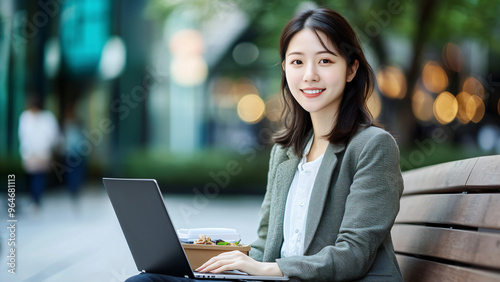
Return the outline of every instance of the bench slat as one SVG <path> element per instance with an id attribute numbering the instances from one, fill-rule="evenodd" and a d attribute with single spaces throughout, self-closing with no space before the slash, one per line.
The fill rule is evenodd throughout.
<path id="1" fill-rule="evenodd" d="M 439 164 L 412 170 L 403 173 L 404 183 L 404 195 L 422 193 L 427 193 L 431 192 L 435 193 L 440 192 L 463 191 L 469 176 L 478 158 L 473 158 L 464 160 Z"/>
<path id="2" fill-rule="evenodd" d="M 395 250 L 396 252 L 434 257 L 453 261 L 485 267 L 500 269 L 500 233 L 495 233 L 471 231 L 430 227 L 426 226 L 396 224 L 391 231 Z M 477 242 L 472 244 L 470 242 Z"/>
<path id="3" fill-rule="evenodd" d="M 396 223 L 429 223 L 455 225 L 460 225 L 483 228 L 500 230 L 500 194 L 439 194 L 437 195 L 415 195 L 402 197 L 401 202 L 401 209 L 396 219 Z"/>
<path id="4" fill-rule="evenodd" d="M 450 265 L 429 261 L 402 255 L 397 255 L 397 260 L 403 274 L 403 278 L 405 282 L 424 282 L 447 281 L 454 281 L 458 282 L 467 281 L 496 282 L 500 281 L 500 273 L 472 269 L 470 268 Z"/>
<path id="5" fill-rule="evenodd" d="M 495 189 L 495 188 L 500 190 L 500 155 L 495 155 L 493 156 L 487 156 L 479 158 L 471 173 L 466 185 L 470 187 L 489 187 Z"/>

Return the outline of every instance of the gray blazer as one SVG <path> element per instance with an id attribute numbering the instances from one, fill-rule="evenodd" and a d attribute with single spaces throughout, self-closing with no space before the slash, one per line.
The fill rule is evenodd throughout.
<path id="1" fill-rule="evenodd" d="M 403 189 L 403 183 L 399 163 L 399 149 L 393 137 L 385 130 L 373 127 L 361 127 L 348 144 L 329 144 L 318 172 L 312 191 L 306 223 L 306 231 L 304 245 L 305 255 L 284 258 L 280 258 L 281 247 L 283 243 L 283 226 L 285 206 L 288 192 L 300 159 L 292 149 L 276 145 L 272 148 L 269 167 L 267 189 L 261 209 L 262 216 L 258 232 L 258 238 L 252 245 L 250 256 L 258 261 L 277 262 L 282 272 L 293 280 L 310 281 L 403 281 L 394 253 L 390 231 L 399 210 L 399 202 Z"/>

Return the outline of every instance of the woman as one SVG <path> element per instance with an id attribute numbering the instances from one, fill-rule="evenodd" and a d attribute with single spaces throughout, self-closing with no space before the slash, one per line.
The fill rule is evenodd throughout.
<path id="1" fill-rule="evenodd" d="M 364 56 L 359 42 L 353 30 L 341 15 L 328 9 L 314 9 L 297 14 L 285 27 L 280 40 L 280 50 L 283 74 L 282 79 L 282 91 L 285 100 L 284 129 L 275 136 L 276 144 L 271 153 L 267 190 L 261 210 L 262 216 L 258 233 L 259 239 L 253 243 L 249 258 L 240 252 L 228 252 L 212 258 L 200 267 L 196 271 L 218 273 L 228 270 L 237 269 L 253 275 L 265 275 L 288 276 L 291 280 L 312 281 L 403 281 L 395 256 L 390 235 L 390 230 L 399 209 L 399 201 L 403 188 L 403 184 L 399 164 L 399 152 L 395 141 L 389 133 L 374 126 L 372 118 L 366 107 L 366 101 L 373 88 L 374 74 Z"/>

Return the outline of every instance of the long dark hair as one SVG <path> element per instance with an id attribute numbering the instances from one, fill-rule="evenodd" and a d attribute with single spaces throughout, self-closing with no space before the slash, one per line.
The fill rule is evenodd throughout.
<path id="1" fill-rule="evenodd" d="M 346 19 L 336 12 L 325 8 L 319 8 L 302 12 L 294 16 L 284 27 L 280 40 L 280 49 L 281 63 L 285 61 L 286 53 L 289 44 L 294 35 L 303 29 L 308 28 L 315 32 L 322 45 L 327 49 L 325 43 L 321 39 L 318 32 L 324 33 L 347 63 L 347 68 L 350 69 L 356 59 L 359 63 L 355 78 L 346 84 L 341 100 L 336 124 L 331 132 L 326 136 L 332 144 L 347 143 L 351 137 L 355 134 L 360 126 L 374 125 L 373 119 L 367 107 L 366 102 L 374 87 L 374 74 L 364 55 L 358 38 Z M 288 85 L 284 69 L 282 69 L 282 78 L 281 87 L 284 100 L 284 107 L 282 115 L 284 129 L 275 134 L 274 141 L 286 147 L 293 146 L 296 155 L 302 156 L 306 135 L 312 130 L 312 122 L 309 113 L 303 109 L 293 97 Z"/>

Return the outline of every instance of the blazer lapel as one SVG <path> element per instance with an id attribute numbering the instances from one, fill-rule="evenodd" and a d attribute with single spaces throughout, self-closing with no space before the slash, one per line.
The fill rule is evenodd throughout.
<path id="1" fill-rule="evenodd" d="M 269 225 L 272 229 L 269 234 L 269 238 L 273 238 L 273 243 L 265 247 L 271 248 L 266 256 L 273 259 L 280 257 L 280 252 L 283 241 L 283 227 L 285 207 L 289 189 L 293 180 L 294 174 L 301 159 L 292 152 L 294 151 L 290 148 L 287 153 L 289 158 L 278 165 L 275 179 L 275 183 L 272 207 L 270 211 L 270 223 Z"/>
<path id="2" fill-rule="evenodd" d="M 306 252 L 310 245 L 320 222 L 322 216 L 325 203 L 330 186 L 332 175 L 338 161 L 337 154 L 345 149 L 345 144 L 330 144 L 328 146 L 317 174 L 311 194 L 309 202 L 309 208 L 306 223 L 306 230 L 308 230 L 305 235 L 304 246 L 304 251 Z"/>

